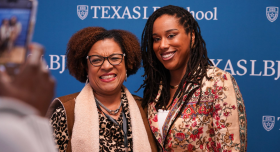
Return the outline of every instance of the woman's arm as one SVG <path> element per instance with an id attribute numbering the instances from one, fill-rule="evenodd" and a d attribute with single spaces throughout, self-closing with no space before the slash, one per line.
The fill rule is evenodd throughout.
<path id="1" fill-rule="evenodd" d="M 228 73 L 222 72 L 221 75 L 217 74 L 218 77 L 214 86 L 215 90 L 215 96 L 213 108 L 213 130 L 215 134 L 214 141 L 212 142 L 216 142 L 216 148 L 218 149 L 236 151 L 246 151 L 247 145 L 247 123 L 244 102 L 238 86 L 234 78 Z"/>

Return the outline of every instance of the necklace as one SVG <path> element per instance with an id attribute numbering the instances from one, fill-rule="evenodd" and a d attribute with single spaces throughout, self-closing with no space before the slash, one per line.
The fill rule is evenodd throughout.
<path id="1" fill-rule="evenodd" d="M 122 104 L 122 99 L 119 107 L 119 108 L 115 110 L 110 110 L 106 107 L 96 98 L 95 99 L 96 103 L 98 104 L 105 109 L 108 113 L 112 115 L 116 115 L 119 111 Z"/>
<path id="2" fill-rule="evenodd" d="M 172 89 L 174 89 L 178 87 L 179 85 L 180 84 L 174 86 L 170 85 L 171 90 Z"/>

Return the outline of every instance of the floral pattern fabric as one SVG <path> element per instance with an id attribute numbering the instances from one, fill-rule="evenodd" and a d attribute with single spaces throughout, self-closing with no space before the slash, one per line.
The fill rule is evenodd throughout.
<path id="1" fill-rule="evenodd" d="M 185 92 L 183 95 L 183 102 L 177 102 L 178 98 L 175 98 L 168 115 L 163 126 L 163 135 L 161 135 L 158 125 L 157 112 L 155 108 L 156 102 L 160 97 L 162 85 L 160 86 L 158 94 L 154 102 L 149 103 L 148 110 L 148 117 L 151 129 L 158 142 L 158 144 L 163 151 L 185 151 L 190 152 L 194 151 L 221 152 L 231 152 L 238 151 L 245 152 L 247 145 L 247 123 L 243 99 L 235 80 L 230 74 L 215 67 L 209 67 L 207 71 L 207 75 L 212 78 L 209 80 L 203 78 L 201 90 L 195 86 L 189 90 L 197 89 L 189 101 L 185 106 L 184 102 L 189 92 Z M 181 109 L 183 110 L 182 114 L 176 119 L 175 119 Z M 201 91 L 202 96 L 199 104 L 197 104 L 199 97 Z"/>

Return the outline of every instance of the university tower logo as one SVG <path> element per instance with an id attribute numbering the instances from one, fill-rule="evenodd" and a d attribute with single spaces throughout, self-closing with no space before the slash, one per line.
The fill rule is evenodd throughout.
<path id="1" fill-rule="evenodd" d="M 273 129 L 275 122 L 275 117 L 273 116 L 263 116 L 262 120 L 263 126 L 266 131 L 269 131 Z"/>
<path id="2" fill-rule="evenodd" d="M 88 13 L 88 5 L 77 5 L 77 14 L 80 19 L 83 20 L 87 17 Z"/>
<path id="3" fill-rule="evenodd" d="M 266 14 L 267 18 L 270 22 L 274 22 L 278 17 L 279 9 L 279 7 L 266 7 Z"/>

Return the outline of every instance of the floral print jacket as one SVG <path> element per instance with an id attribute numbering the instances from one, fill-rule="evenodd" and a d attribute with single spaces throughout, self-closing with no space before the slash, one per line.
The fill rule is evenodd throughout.
<path id="1" fill-rule="evenodd" d="M 162 151 L 182 151 L 191 152 L 195 151 L 210 152 L 234 152 L 238 151 L 245 152 L 247 145 L 247 123 L 244 104 L 239 88 L 234 78 L 228 73 L 216 67 L 208 66 L 207 75 L 212 78 L 209 80 L 203 77 L 202 86 L 202 90 L 198 89 L 196 91 L 192 96 L 188 104 L 183 107 L 184 100 L 188 95 L 187 91 L 183 96 L 183 102 L 176 102 L 177 98 L 175 100 L 172 105 L 162 128 L 163 130 L 163 137 L 161 134 L 158 125 L 157 112 L 155 108 L 156 101 L 160 97 L 162 85 L 154 102 L 149 103 L 148 108 L 148 117 L 151 129 L 158 143 L 159 147 Z M 176 119 L 175 119 L 181 109 L 183 108 L 182 114 Z M 197 104 L 201 90 L 202 95 L 199 104 Z M 195 85 L 192 89 L 196 87 Z"/>

